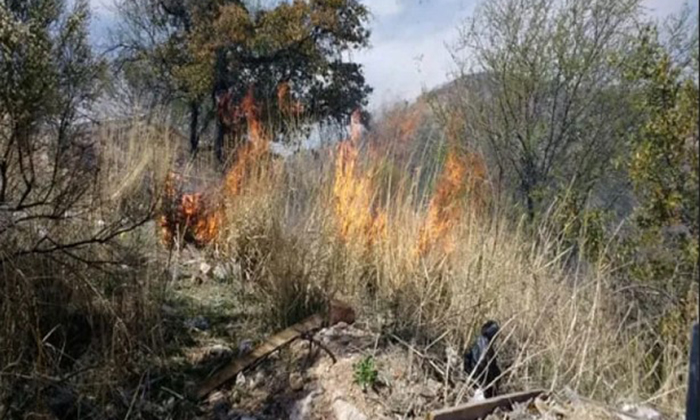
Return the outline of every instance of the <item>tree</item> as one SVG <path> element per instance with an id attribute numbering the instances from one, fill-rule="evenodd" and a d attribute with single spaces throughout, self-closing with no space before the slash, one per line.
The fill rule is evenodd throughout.
<path id="1" fill-rule="evenodd" d="M 635 101 L 635 106 L 643 116 L 644 123 L 631 135 L 629 144 L 630 152 L 626 162 L 635 196 L 639 203 L 633 215 L 634 231 L 627 239 L 627 252 L 624 257 L 636 261 L 630 272 L 635 279 L 664 290 L 666 294 L 683 300 L 698 282 L 699 194 L 698 134 L 699 103 L 700 98 L 696 76 L 683 70 L 697 66 L 697 53 L 689 60 L 674 60 L 673 49 L 664 47 L 659 41 L 655 27 L 649 26 L 643 32 L 636 49 L 635 60 L 630 63 L 627 77 L 639 84 L 639 94 Z"/>
<path id="2" fill-rule="evenodd" d="M 87 41 L 87 26 L 88 10 L 86 1 L 77 1 L 71 13 L 65 13 L 63 0 L 43 0 L 21 1 L 4 1 L 0 9 L 0 154 L 0 204 L 16 211 L 49 203 L 61 190 L 54 185 L 38 185 L 39 171 L 47 169 L 45 164 L 38 168 L 37 155 L 46 146 L 55 147 L 56 163 L 71 146 L 70 142 L 74 135 L 75 124 L 87 106 L 98 95 L 100 78 L 104 67 L 93 56 Z M 43 144 L 38 138 L 47 138 L 47 132 L 56 143 Z M 38 194 L 41 187 L 47 189 L 46 194 Z"/>
<path id="3" fill-rule="evenodd" d="M 582 207 L 599 180 L 605 176 L 611 160 L 621 149 L 624 130 L 631 125 L 634 116 L 627 101 L 627 86 L 621 76 L 622 63 L 610 59 L 623 56 L 630 36 L 634 33 L 639 10 L 639 0 L 497 0 L 481 3 L 474 16 L 463 25 L 456 55 L 465 75 L 460 81 L 466 137 L 482 148 L 496 170 L 496 175 L 524 203 L 530 220 L 565 189 L 576 191 L 578 207 Z"/>
<path id="4" fill-rule="evenodd" d="M 226 136 L 240 138 L 239 126 L 229 120 L 232 107 L 241 102 L 249 88 L 253 87 L 265 121 L 274 130 L 290 130 L 289 120 L 292 115 L 297 127 L 305 122 L 344 119 L 357 107 L 363 105 L 370 90 L 365 84 L 361 66 L 342 59 L 346 52 L 367 46 L 369 33 L 365 26 L 368 16 L 367 9 L 355 0 L 325 0 L 282 2 L 272 8 L 254 9 L 240 1 L 124 0 L 122 4 L 127 28 L 144 27 L 142 35 L 132 36 L 122 30 L 122 36 L 130 40 L 147 39 L 148 46 L 141 42 L 124 42 L 121 49 L 123 61 L 132 63 L 147 62 L 142 68 L 165 86 L 163 90 L 175 95 L 183 95 L 194 102 L 205 101 L 216 111 L 217 126 L 216 149 L 219 158 L 223 159 L 223 141 Z M 280 103 L 293 103 L 295 112 L 289 113 Z M 192 122 L 197 119 L 194 106 L 191 111 Z M 157 29 L 158 35 L 147 35 Z M 196 140 L 191 144 L 196 150 Z"/>
<path id="5" fill-rule="evenodd" d="M 0 4 L 0 266 L 23 256 L 59 254 L 78 258 L 79 253 L 93 244 L 102 244 L 148 219 L 149 213 L 139 220 L 139 213 L 133 212 L 124 220 L 118 212 L 105 218 L 103 227 L 95 232 L 78 231 L 73 227 L 103 199 L 94 188 L 99 171 L 99 157 L 94 139 L 85 137 L 81 122 L 86 122 L 85 114 L 99 95 L 105 64 L 94 57 L 87 39 L 88 6 L 86 1 L 76 1 L 68 12 L 65 0 L 8 0 Z"/>

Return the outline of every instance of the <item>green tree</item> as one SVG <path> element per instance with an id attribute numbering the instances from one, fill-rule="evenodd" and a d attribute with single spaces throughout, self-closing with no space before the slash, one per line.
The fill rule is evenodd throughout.
<path id="1" fill-rule="evenodd" d="M 70 148 L 76 129 L 76 123 L 92 101 L 97 97 L 104 66 L 94 58 L 87 40 L 88 7 L 86 1 L 77 1 L 70 12 L 66 12 L 64 0 L 6 0 L 0 6 L 0 205 L 15 211 L 42 206 L 61 205 L 60 210 L 65 209 L 74 191 L 66 185 L 58 187 L 58 176 L 53 176 L 51 185 L 39 185 L 39 171 L 47 169 L 47 165 L 39 165 L 38 158 L 39 152 L 49 150 L 56 152 L 56 162 L 60 162 L 61 154 Z"/>
<path id="2" fill-rule="evenodd" d="M 635 196 L 638 201 L 633 220 L 636 230 L 628 239 L 629 255 L 635 263 L 631 271 L 635 278 L 660 288 L 670 295 L 683 298 L 688 294 L 691 285 L 698 282 L 698 190 L 698 118 L 699 96 L 696 75 L 684 70 L 697 68 L 697 53 L 689 60 L 673 60 L 672 49 L 664 47 L 659 41 L 655 27 L 646 27 L 637 45 L 635 59 L 631 64 L 626 76 L 639 84 L 640 93 L 635 102 L 636 107 L 643 116 L 643 123 L 630 139 L 630 153 L 627 165 Z"/>
<path id="3" fill-rule="evenodd" d="M 295 114 L 296 122 L 339 120 L 347 117 L 353 109 L 365 103 L 370 89 L 366 86 L 360 65 L 343 60 L 343 55 L 351 50 L 367 46 L 369 35 L 366 25 L 369 13 L 357 0 L 325 0 L 282 2 L 273 7 L 253 9 L 241 1 L 123 0 L 121 7 L 125 25 L 121 32 L 121 61 L 137 67 L 137 74 L 147 73 L 140 81 L 149 80 L 155 86 L 160 84 L 166 100 L 172 97 L 182 97 L 191 103 L 191 127 L 195 126 L 197 113 L 194 104 L 207 103 L 209 109 L 216 111 L 217 126 L 216 149 L 219 158 L 223 157 L 223 141 L 226 136 L 238 138 L 237 127 L 226 120 L 229 104 L 238 104 L 252 85 L 265 123 L 276 129 L 290 129 L 287 116 L 279 107 L 278 95 L 281 85 L 287 86 L 289 98 L 303 105 L 303 111 Z M 196 151 L 197 141 L 190 129 L 191 147 Z"/>
<path id="4" fill-rule="evenodd" d="M 583 198 L 570 200 L 582 207 L 601 180 L 609 176 L 611 159 L 623 149 L 622 132 L 631 125 L 634 116 L 628 103 L 627 84 L 621 76 L 622 63 L 610 59 L 625 51 L 635 29 L 640 10 L 639 0 L 496 0 L 481 3 L 472 18 L 463 25 L 456 53 L 464 74 L 457 83 L 461 95 L 460 106 L 465 117 L 465 137 L 483 150 L 501 186 L 511 192 L 523 203 L 531 220 L 566 189 Z"/>

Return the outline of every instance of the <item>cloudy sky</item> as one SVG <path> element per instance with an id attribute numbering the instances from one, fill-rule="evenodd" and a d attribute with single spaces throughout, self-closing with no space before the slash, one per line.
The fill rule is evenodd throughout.
<path id="1" fill-rule="evenodd" d="M 423 89 L 430 89 L 445 82 L 448 78 L 453 65 L 447 46 L 455 40 L 458 25 L 473 12 L 475 5 L 481 0 L 363 0 L 369 7 L 373 15 L 370 23 L 372 31 L 371 48 L 354 54 L 352 58 L 364 64 L 366 77 L 369 84 L 376 89 L 371 100 L 373 108 L 387 101 L 415 98 Z M 92 27 L 94 38 L 100 38 L 105 34 L 107 29 L 114 20 L 111 11 L 112 0 L 90 0 L 95 16 Z M 643 0 L 650 14 L 660 17 L 679 10 L 686 0 Z"/>

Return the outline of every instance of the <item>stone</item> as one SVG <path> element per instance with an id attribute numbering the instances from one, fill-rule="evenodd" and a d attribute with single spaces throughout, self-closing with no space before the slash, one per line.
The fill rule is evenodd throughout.
<path id="1" fill-rule="evenodd" d="M 624 414 L 616 414 L 622 420 L 662 420 L 662 415 L 655 410 L 649 407 L 630 404 L 624 404 L 621 410 Z"/>
<path id="2" fill-rule="evenodd" d="M 344 322 L 347 324 L 351 324 L 355 322 L 356 318 L 356 314 L 353 308 L 347 304 L 343 302 L 337 300 L 333 300 L 330 304 L 329 313 L 329 321 L 330 325 L 334 325 L 340 322 Z"/>
<path id="3" fill-rule="evenodd" d="M 301 374 L 297 373 L 298 372 L 294 372 L 290 375 L 289 380 L 289 384 L 292 391 L 300 391 L 304 386 L 304 379 Z"/>
<path id="4" fill-rule="evenodd" d="M 199 268 L 200 272 L 204 275 L 206 275 L 210 272 L 212 267 L 208 263 L 204 262 L 201 262 Z"/>
<path id="5" fill-rule="evenodd" d="M 245 385 L 246 379 L 245 375 L 242 373 L 238 373 L 237 377 L 236 375 L 235 386 L 240 387 L 244 386 Z"/>
<path id="6" fill-rule="evenodd" d="M 228 271 L 221 263 L 214 268 L 213 273 L 212 273 L 215 279 L 221 281 L 225 280 L 228 276 Z"/>
<path id="7" fill-rule="evenodd" d="M 190 328 L 193 328 L 198 330 L 205 331 L 209 329 L 210 327 L 209 321 L 205 317 L 201 316 L 196 316 L 196 317 L 189 319 L 185 321 L 185 325 Z"/>
<path id="8" fill-rule="evenodd" d="M 291 408 L 289 415 L 289 420 L 306 420 L 311 418 L 311 413 L 314 403 L 317 398 L 323 394 L 322 389 L 313 389 L 303 398 L 299 400 L 295 401 Z"/>
<path id="9" fill-rule="evenodd" d="M 333 413 L 336 419 L 337 420 L 367 420 L 367 416 L 360 412 L 358 408 L 351 404 L 341 399 L 337 399 L 333 402 L 332 407 Z"/>
<path id="10" fill-rule="evenodd" d="M 247 354 L 251 352 L 253 348 L 252 345 L 252 340 L 247 339 L 239 341 L 239 347 L 238 345 L 239 356 L 242 356 Z"/>
<path id="11" fill-rule="evenodd" d="M 222 358 L 230 356 L 233 352 L 230 348 L 224 345 L 220 344 L 214 344 L 207 349 L 207 353 L 209 357 L 216 358 Z"/>

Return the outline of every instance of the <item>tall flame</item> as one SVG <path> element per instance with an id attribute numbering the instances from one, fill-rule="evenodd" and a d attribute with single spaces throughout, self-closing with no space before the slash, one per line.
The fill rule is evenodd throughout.
<path id="1" fill-rule="evenodd" d="M 247 179 L 258 165 L 260 161 L 269 151 L 269 143 L 268 138 L 262 127 L 259 117 L 259 112 L 255 102 L 252 86 L 241 103 L 240 108 L 246 120 L 248 129 L 248 141 L 239 147 L 234 164 L 228 172 L 225 179 L 225 183 L 226 191 L 229 196 L 235 196 L 241 193 Z"/>
<path id="2" fill-rule="evenodd" d="M 438 180 L 436 190 L 430 201 L 426 218 L 419 234 L 417 252 L 421 255 L 425 254 L 436 246 L 440 246 L 442 252 L 447 255 L 451 254 L 454 249 L 453 229 L 459 222 L 463 213 L 462 203 L 464 198 L 468 193 L 473 203 L 473 207 L 478 210 L 484 207 L 484 201 L 485 194 L 483 190 L 485 183 L 486 170 L 483 161 L 478 155 L 471 153 L 461 153 L 454 147 L 450 147 L 443 170 Z"/>
<path id="3" fill-rule="evenodd" d="M 363 128 L 360 122 L 360 111 L 356 109 L 351 118 L 351 134 L 349 139 L 341 142 L 338 147 L 335 163 L 335 176 L 333 188 L 333 194 L 335 201 L 335 212 L 340 238 L 346 242 L 362 242 L 369 246 L 385 235 L 386 217 L 384 213 L 373 208 L 373 195 L 372 180 L 368 173 L 361 174 L 358 167 L 359 151 L 359 143 Z"/>

